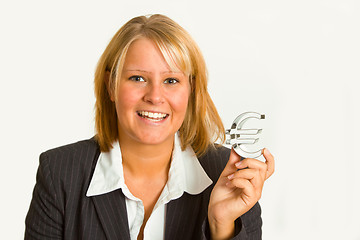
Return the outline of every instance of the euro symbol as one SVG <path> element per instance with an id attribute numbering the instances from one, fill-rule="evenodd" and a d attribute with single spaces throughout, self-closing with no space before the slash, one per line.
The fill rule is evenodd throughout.
<path id="1" fill-rule="evenodd" d="M 254 158 L 259 157 L 262 153 L 262 149 L 252 152 L 247 150 L 245 145 L 250 145 L 255 144 L 260 139 L 255 137 L 262 132 L 262 129 L 242 129 L 245 122 L 252 118 L 259 119 L 265 119 L 265 115 L 254 112 L 246 112 L 239 115 L 233 122 L 231 128 L 226 130 L 227 139 L 226 140 L 226 144 L 232 146 L 236 153 L 244 158 Z"/>

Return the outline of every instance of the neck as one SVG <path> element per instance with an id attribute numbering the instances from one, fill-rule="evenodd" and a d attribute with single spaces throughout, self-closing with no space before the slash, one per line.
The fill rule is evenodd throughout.
<path id="1" fill-rule="evenodd" d="M 124 170 L 127 174 L 140 179 L 158 177 L 163 177 L 167 178 L 168 173 L 170 166 L 172 152 L 173 148 L 174 140 L 173 138 L 158 145 L 154 145 L 142 144 L 138 142 L 127 139 L 122 141 L 123 140 L 119 139 Z"/>

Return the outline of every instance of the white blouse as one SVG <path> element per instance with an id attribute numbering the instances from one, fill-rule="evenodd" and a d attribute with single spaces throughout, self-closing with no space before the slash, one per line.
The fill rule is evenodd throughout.
<path id="1" fill-rule="evenodd" d="M 181 150 L 180 140 L 177 133 L 175 137 L 172 159 L 169 171 L 168 180 L 148 220 L 144 229 L 144 240 L 161 240 L 165 238 L 165 234 L 166 204 L 170 201 L 181 197 L 184 192 L 194 195 L 201 193 L 212 184 L 212 180 L 208 176 L 200 164 L 193 150 L 190 146 L 184 151 Z M 132 195 L 125 183 L 122 162 L 121 152 L 118 140 L 112 144 L 113 148 L 108 152 L 101 152 L 98 159 L 86 196 L 89 197 L 104 194 L 121 188 L 125 196 L 127 213 L 131 240 L 136 240 L 143 222 L 145 213 L 143 204 L 141 200 Z"/>

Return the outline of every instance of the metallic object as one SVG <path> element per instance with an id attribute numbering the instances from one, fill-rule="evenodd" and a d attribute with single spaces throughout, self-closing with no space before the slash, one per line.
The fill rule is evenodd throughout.
<path id="1" fill-rule="evenodd" d="M 260 119 L 265 119 L 265 115 L 254 112 L 246 112 L 241 114 L 234 120 L 232 124 L 231 129 L 227 129 L 226 132 L 227 137 L 226 142 L 227 145 L 231 145 L 235 152 L 244 158 L 254 158 L 259 157 L 262 153 L 262 149 L 252 152 L 246 149 L 246 145 L 250 145 L 254 144 L 258 142 L 259 138 L 253 138 L 262 132 L 262 129 L 244 129 L 243 126 L 250 118 Z"/>

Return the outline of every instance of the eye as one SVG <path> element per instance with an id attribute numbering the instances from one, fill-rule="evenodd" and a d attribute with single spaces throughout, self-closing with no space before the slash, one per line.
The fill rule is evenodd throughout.
<path id="1" fill-rule="evenodd" d="M 137 82 L 145 82 L 144 78 L 142 76 L 134 75 L 136 76 L 131 76 L 129 79 L 129 80 Z"/>
<path id="2" fill-rule="evenodd" d="M 164 83 L 169 84 L 175 84 L 179 82 L 177 79 L 173 78 L 167 78 L 164 82 Z"/>

